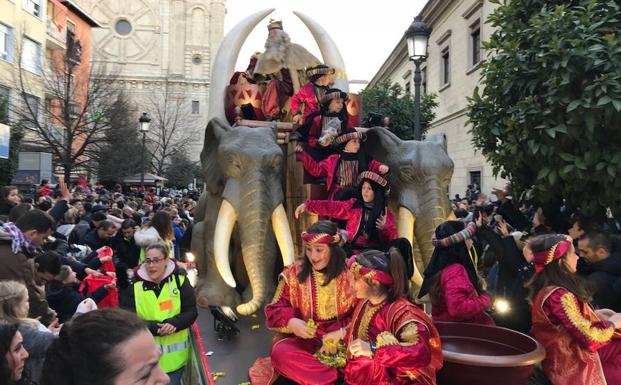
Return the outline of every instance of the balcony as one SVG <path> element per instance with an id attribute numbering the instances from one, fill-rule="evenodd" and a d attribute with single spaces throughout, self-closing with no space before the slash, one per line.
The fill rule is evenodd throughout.
<path id="1" fill-rule="evenodd" d="M 46 22 L 46 27 L 48 47 L 53 50 L 58 49 L 66 50 L 66 33 L 64 29 L 59 31 L 56 25 L 52 21 L 48 19 Z"/>

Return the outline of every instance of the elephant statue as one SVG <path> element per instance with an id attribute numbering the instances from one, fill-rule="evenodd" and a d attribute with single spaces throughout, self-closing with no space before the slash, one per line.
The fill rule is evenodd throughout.
<path id="1" fill-rule="evenodd" d="M 285 267 L 294 261 L 293 243 L 288 221 L 283 204 L 282 175 L 283 152 L 276 142 L 276 133 L 269 127 L 232 127 L 223 119 L 213 118 L 205 130 L 205 144 L 201 155 L 202 169 L 207 189 L 201 197 L 198 208 L 199 212 L 193 232 L 192 249 L 196 253 L 199 276 L 197 291 L 198 303 L 203 306 L 213 304 L 232 306 L 238 304 L 236 311 L 243 315 L 254 314 L 273 291 L 277 255 L 282 255 Z"/>
<path id="2" fill-rule="evenodd" d="M 433 251 L 432 239 L 436 226 L 450 218 L 451 209 L 448 197 L 448 187 L 452 176 L 454 165 L 447 152 L 446 139 L 444 135 L 431 135 L 425 141 L 402 140 L 384 127 L 373 127 L 366 132 L 367 139 L 364 143 L 365 151 L 376 159 L 390 166 L 389 182 L 391 187 L 390 201 L 398 214 L 398 236 L 407 238 L 413 246 L 416 271 L 412 281 L 419 287 L 422 283 L 421 273 L 427 265 Z"/>

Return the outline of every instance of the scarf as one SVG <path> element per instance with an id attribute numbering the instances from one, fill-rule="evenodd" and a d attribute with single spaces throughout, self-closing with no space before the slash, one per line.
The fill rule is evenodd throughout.
<path id="1" fill-rule="evenodd" d="M 2 225 L 2 227 L 9 235 L 12 241 L 11 249 L 14 254 L 17 254 L 24 251 L 30 254 L 34 254 L 37 248 L 35 244 L 24 236 L 23 232 L 12 222 L 8 222 Z"/>

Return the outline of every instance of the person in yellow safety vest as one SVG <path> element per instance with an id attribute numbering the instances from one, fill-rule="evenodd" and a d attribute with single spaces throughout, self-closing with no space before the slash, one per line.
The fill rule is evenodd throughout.
<path id="1" fill-rule="evenodd" d="M 161 243 L 155 243 L 146 247 L 144 263 L 139 267 L 136 275 L 137 279 L 122 300 L 122 306 L 136 313 L 139 317 L 147 322 L 149 328 L 161 350 L 160 365 L 163 371 L 167 373 L 171 380 L 170 385 L 180 385 L 183 372 L 189 357 L 190 340 L 189 328 L 198 316 L 194 291 L 184 270 L 178 268 L 175 262 L 169 258 L 169 248 Z"/>

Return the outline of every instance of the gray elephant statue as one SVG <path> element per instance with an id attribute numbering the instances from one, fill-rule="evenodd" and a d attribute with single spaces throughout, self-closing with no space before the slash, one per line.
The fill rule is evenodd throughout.
<path id="1" fill-rule="evenodd" d="M 448 197 L 448 187 L 452 176 L 454 165 L 447 152 L 446 139 L 444 135 L 431 135 L 425 141 L 402 140 L 384 127 L 375 127 L 367 130 L 367 139 L 364 145 L 365 151 L 376 159 L 390 166 L 389 180 L 391 188 L 390 200 L 398 215 L 398 236 L 407 238 L 413 246 L 416 271 L 413 281 L 420 287 L 422 281 L 421 273 L 427 265 L 433 251 L 432 239 L 437 226 L 451 217 L 451 209 Z"/>
<path id="2" fill-rule="evenodd" d="M 204 147 L 201 155 L 202 169 L 207 189 L 199 201 L 198 213 L 193 231 L 192 248 L 195 254 L 199 273 L 197 291 L 199 305 L 238 305 L 236 311 L 243 315 L 250 315 L 259 310 L 273 290 L 277 255 L 282 255 L 284 266 L 293 262 L 293 245 L 287 217 L 283 206 L 282 173 L 283 152 L 276 142 L 276 135 L 271 128 L 232 127 L 222 119 L 213 118 L 206 127 Z"/>

